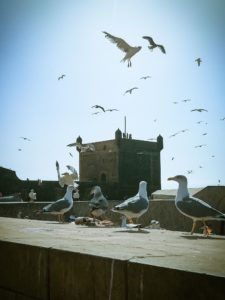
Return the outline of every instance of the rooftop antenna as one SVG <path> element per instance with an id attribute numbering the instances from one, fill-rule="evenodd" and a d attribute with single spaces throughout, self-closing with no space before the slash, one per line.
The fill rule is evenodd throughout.
<path id="1" fill-rule="evenodd" d="M 124 131 L 126 137 L 126 115 L 124 118 L 124 126 L 125 128 Z"/>

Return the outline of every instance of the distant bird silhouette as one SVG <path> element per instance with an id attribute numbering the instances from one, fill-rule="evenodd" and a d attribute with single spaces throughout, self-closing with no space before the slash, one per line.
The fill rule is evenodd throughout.
<path id="1" fill-rule="evenodd" d="M 150 76 L 144 76 L 139 79 L 143 79 L 145 80 L 152 77 Z"/>
<path id="2" fill-rule="evenodd" d="M 184 130 L 179 131 L 183 133 L 190 130 L 188 129 L 182 129 Z"/>
<path id="3" fill-rule="evenodd" d="M 176 101 L 174 101 L 173 104 L 178 104 L 178 102 Z"/>
<path id="4" fill-rule="evenodd" d="M 106 38 L 108 38 L 111 42 L 116 44 L 119 49 L 126 53 L 125 57 L 120 61 L 124 61 L 122 62 L 128 61 L 128 67 L 131 67 L 132 63 L 131 64 L 131 59 L 136 53 L 140 51 L 142 47 L 138 46 L 139 47 L 133 47 L 129 45 L 126 41 L 121 38 L 116 37 L 104 31 L 102 32 L 104 33 Z"/>
<path id="5" fill-rule="evenodd" d="M 207 135 L 207 133 L 203 133 L 202 135 Z"/>
<path id="6" fill-rule="evenodd" d="M 205 144 L 203 144 L 195 146 L 195 148 L 200 148 L 208 145 Z"/>
<path id="7" fill-rule="evenodd" d="M 197 63 L 199 67 L 202 62 L 201 58 L 198 58 L 194 60 L 197 62 Z"/>
<path id="8" fill-rule="evenodd" d="M 162 53 L 166 54 L 166 53 L 165 49 L 163 45 L 156 44 L 153 39 L 152 37 L 147 36 L 143 36 L 143 39 L 149 40 L 148 41 L 150 44 L 151 45 L 147 47 L 152 51 L 153 49 L 158 47 L 162 52 Z"/>
<path id="9" fill-rule="evenodd" d="M 202 111 L 208 112 L 208 110 L 200 108 L 196 108 L 198 109 L 192 109 L 191 112 L 195 111 L 200 112 L 204 112 Z"/>
<path id="10" fill-rule="evenodd" d="M 25 137 L 19 137 L 22 139 L 27 141 L 31 141 L 29 138 Z"/>
<path id="11" fill-rule="evenodd" d="M 62 75 L 58 77 L 58 80 L 64 79 L 63 78 L 67 75 L 63 74 Z"/>
<path id="12" fill-rule="evenodd" d="M 105 111 L 110 111 L 108 112 L 116 111 L 120 111 L 117 109 L 112 109 L 114 108 L 110 109 L 106 109 Z"/>
<path id="13" fill-rule="evenodd" d="M 105 111 L 104 107 L 103 107 L 99 105 L 95 105 L 91 107 L 94 108 L 98 109 L 98 108 L 102 110 L 104 113 Z"/>
<path id="14" fill-rule="evenodd" d="M 192 100 L 190 99 L 186 99 L 182 100 L 182 102 L 188 102 Z"/>
<path id="15" fill-rule="evenodd" d="M 200 124 L 204 122 L 202 121 L 199 121 L 195 123 Z"/>
<path id="16" fill-rule="evenodd" d="M 221 118 L 220 120 L 224 121 L 225 119 L 225 117 Z"/>
<path id="17" fill-rule="evenodd" d="M 18 151 L 22 151 L 22 149 L 20 148 L 18 148 Z"/>
<path id="18" fill-rule="evenodd" d="M 124 95 L 128 93 L 130 93 L 130 94 L 134 91 L 132 90 L 138 89 L 138 87 L 134 87 L 125 91 Z"/>
<path id="19" fill-rule="evenodd" d="M 192 174 L 193 172 L 193 170 L 187 170 L 187 174 Z"/>
<path id="20" fill-rule="evenodd" d="M 180 133 L 180 132 L 181 131 L 177 132 L 169 136 L 170 137 L 168 138 L 173 137 Z"/>

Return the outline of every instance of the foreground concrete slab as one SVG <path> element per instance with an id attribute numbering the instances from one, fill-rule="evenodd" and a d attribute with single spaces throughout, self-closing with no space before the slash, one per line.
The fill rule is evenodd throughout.
<path id="1" fill-rule="evenodd" d="M 144 230 L 139 233 L 136 229 L 130 230 L 119 228 L 106 228 L 86 227 L 72 223 L 68 224 L 60 224 L 56 222 L 5 218 L 0 218 L 0 265 L 4 272 L 0 272 L 0 289 L 35 299 L 147 299 L 197 299 L 222 299 L 225 294 L 225 236 L 211 236 L 207 238 L 200 235 L 191 236 L 187 233 L 164 230 Z"/>

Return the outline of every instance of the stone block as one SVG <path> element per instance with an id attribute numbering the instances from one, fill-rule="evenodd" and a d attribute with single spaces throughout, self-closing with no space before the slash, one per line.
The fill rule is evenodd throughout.
<path id="1" fill-rule="evenodd" d="M 83 299 L 88 300 L 99 299 L 122 300 L 126 299 L 126 265 L 124 261 L 117 260 L 78 253 L 68 252 L 52 249 L 50 253 L 50 300 L 73 299 Z"/>
<path id="2" fill-rule="evenodd" d="M 47 287 L 48 276 L 47 272 L 48 266 L 48 253 L 46 248 L 37 247 L 15 243 L 0 241 L 0 264 L 1 268 L 0 277 L 0 287 L 22 295 L 36 299 L 47 299 L 48 294 Z"/>
<path id="3" fill-rule="evenodd" d="M 181 270 L 166 268 L 150 265 L 141 264 L 134 262 L 129 262 L 128 265 L 127 277 L 128 289 L 128 300 L 134 300 L 138 299 L 142 300 L 155 299 L 161 299 L 172 300 L 177 299 L 181 300 L 186 299 L 210 300 L 212 299 L 216 300 L 223 299 L 225 294 L 225 279 L 222 277 L 213 276 L 206 274 L 195 273 Z"/>

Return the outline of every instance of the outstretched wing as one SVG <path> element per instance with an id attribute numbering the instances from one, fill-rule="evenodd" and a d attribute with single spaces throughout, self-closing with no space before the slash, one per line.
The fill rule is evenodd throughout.
<path id="1" fill-rule="evenodd" d="M 163 53 L 166 54 L 166 53 L 165 49 L 163 45 L 158 45 L 158 46 Z"/>
<path id="2" fill-rule="evenodd" d="M 132 48 L 129 44 L 122 39 L 114 36 L 104 31 L 102 32 L 104 33 L 106 38 L 108 38 L 111 42 L 116 44 L 119 49 L 126 53 L 131 49 L 129 48 Z"/>
<path id="3" fill-rule="evenodd" d="M 156 46 L 155 42 L 153 41 L 152 37 L 147 36 L 143 36 L 142 38 L 148 40 L 148 42 L 151 44 L 149 45 Z"/>

